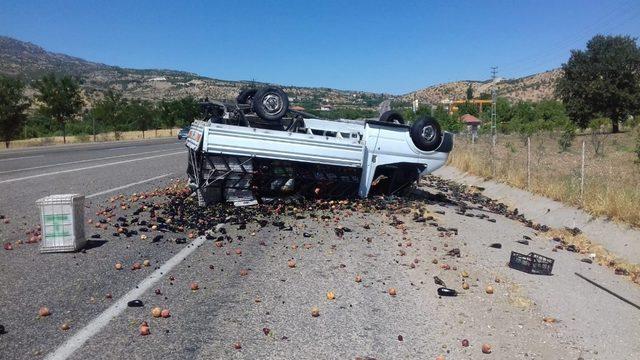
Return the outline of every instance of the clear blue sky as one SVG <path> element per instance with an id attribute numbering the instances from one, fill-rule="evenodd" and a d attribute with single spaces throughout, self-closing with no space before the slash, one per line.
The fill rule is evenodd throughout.
<path id="1" fill-rule="evenodd" d="M 184 70 L 215 78 L 234 80 L 255 80 L 289 85 L 318 86 L 399 94 L 438 83 L 468 79 L 488 79 L 490 66 L 498 66 L 501 77 L 517 77 L 554 68 L 567 60 L 570 49 L 583 48 L 586 41 L 596 34 L 625 34 L 640 38 L 640 0 L 611 1 L 404 1 L 345 0 L 339 1 L 250 1 L 138 1 L 29 1 L 3 1 L 0 7 L 0 34 L 32 42 L 46 49 L 112 65 L 136 68 L 162 68 Z"/>

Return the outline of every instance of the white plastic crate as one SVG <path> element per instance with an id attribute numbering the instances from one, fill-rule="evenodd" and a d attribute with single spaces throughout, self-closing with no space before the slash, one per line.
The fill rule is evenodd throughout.
<path id="1" fill-rule="evenodd" d="M 47 196 L 36 201 L 36 205 L 39 207 L 42 230 L 42 239 L 40 249 L 41 252 L 60 252 L 75 251 L 80 249 L 85 246 L 86 242 L 84 230 L 84 196 L 77 194 L 62 194 Z"/>

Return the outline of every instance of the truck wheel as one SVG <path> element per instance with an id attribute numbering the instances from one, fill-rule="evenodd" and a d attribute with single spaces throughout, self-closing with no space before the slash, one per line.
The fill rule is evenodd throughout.
<path id="1" fill-rule="evenodd" d="M 275 122 L 281 119 L 286 113 L 288 109 L 289 103 L 288 97 L 284 91 L 276 87 L 266 87 L 257 91 L 253 98 L 252 108 L 257 115 L 262 119 Z"/>
<path id="2" fill-rule="evenodd" d="M 245 89 L 240 92 L 236 99 L 236 100 L 238 104 L 250 104 L 257 91 L 257 89 L 249 88 L 251 89 Z"/>
<path id="3" fill-rule="evenodd" d="M 379 121 L 400 124 L 404 124 L 405 122 L 401 114 L 395 111 L 391 110 L 385 112 L 380 116 Z"/>
<path id="4" fill-rule="evenodd" d="M 437 149 L 441 144 L 443 135 L 441 128 L 437 121 L 431 117 L 425 117 L 417 120 L 410 128 L 410 135 L 416 147 L 424 151 L 432 151 Z"/>

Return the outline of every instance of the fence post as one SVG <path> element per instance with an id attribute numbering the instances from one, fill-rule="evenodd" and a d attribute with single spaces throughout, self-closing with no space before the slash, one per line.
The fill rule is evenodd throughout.
<path id="1" fill-rule="evenodd" d="M 581 177 L 580 194 L 581 202 L 584 206 L 584 189 L 585 169 L 585 142 L 583 139 L 582 144 L 581 165 Z"/>
<path id="2" fill-rule="evenodd" d="M 531 148 L 530 137 L 527 137 L 527 189 L 530 190 L 531 188 L 531 171 L 530 167 L 531 163 Z"/>

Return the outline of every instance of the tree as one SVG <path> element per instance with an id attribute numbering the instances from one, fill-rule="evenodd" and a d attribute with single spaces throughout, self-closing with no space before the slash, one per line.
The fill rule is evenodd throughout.
<path id="1" fill-rule="evenodd" d="M 180 109 L 182 113 L 181 122 L 181 126 L 185 126 L 190 124 L 199 116 L 201 112 L 199 102 L 194 98 L 189 96 L 179 100 L 180 104 Z"/>
<path id="2" fill-rule="evenodd" d="M 29 108 L 30 104 L 24 94 L 24 84 L 19 80 L 6 77 L 0 75 L 0 135 L 5 143 L 5 147 L 8 148 L 11 140 L 15 138 L 22 128 L 27 118 L 25 111 Z"/>
<path id="3" fill-rule="evenodd" d="M 80 111 L 84 103 L 81 97 L 80 83 L 68 75 L 60 78 L 53 74 L 49 74 L 34 83 L 34 87 L 38 92 L 35 97 L 40 104 L 38 109 L 40 113 L 47 116 L 59 124 L 63 132 L 63 142 L 66 143 L 66 122 Z"/>
<path id="4" fill-rule="evenodd" d="M 498 97 L 496 100 L 496 120 L 498 128 L 501 132 L 505 133 L 509 133 L 514 130 L 510 127 L 513 116 L 513 110 L 510 102 L 506 98 Z"/>
<path id="5" fill-rule="evenodd" d="M 467 89 L 466 92 L 466 100 L 472 100 L 473 98 L 473 90 L 471 84 L 469 84 Z"/>
<path id="6" fill-rule="evenodd" d="M 191 96 L 180 99 L 167 101 L 164 100 L 160 102 L 158 111 L 161 122 L 168 128 L 172 128 L 176 126 L 184 126 L 191 123 L 196 118 L 200 115 L 200 107 L 198 102 Z"/>
<path id="7" fill-rule="evenodd" d="M 130 102 L 126 108 L 126 115 L 128 119 L 130 119 L 137 129 L 142 131 L 143 138 L 145 138 L 145 132 L 151 127 L 154 120 L 154 109 L 151 103 L 147 101 L 137 100 Z"/>
<path id="8" fill-rule="evenodd" d="M 478 106 L 468 101 L 464 103 L 459 105 L 457 113 L 461 116 L 465 114 L 469 114 L 474 116 L 477 117 L 479 116 L 479 111 Z"/>
<path id="9" fill-rule="evenodd" d="M 563 75 L 558 81 L 556 91 L 565 104 L 569 115 L 573 121 L 585 129 L 593 118 L 606 117 L 611 120 L 613 133 L 619 132 L 619 125 L 628 116 L 640 112 L 640 49 L 636 43 L 636 39 L 628 36 L 609 36 L 597 35 L 588 42 L 586 50 L 572 50 L 570 59 L 562 65 Z"/>
<path id="10" fill-rule="evenodd" d="M 127 120 L 126 115 L 127 102 L 120 93 L 110 90 L 109 89 L 102 99 L 95 103 L 95 104 L 91 111 L 91 114 L 95 119 L 113 130 L 115 138 L 118 139 L 119 137 L 118 133 L 126 129 L 126 124 Z"/>
<path id="11" fill-rule="evenodd" d="M 535 103 L 536 118 L 541 121 L 543 130 L 551 130 L 565 127 L 566 123 L 570 121 L 569 117 L 567 115 L 565 107 L 561 102 L 554 100 L 543 100 L 536 104 Z"/>
<path id="12" fill-rule="evenodd" d="M 439 122 L 443 130 L 455 133 L 461 132 L 465 125 L 460 121 L 460 117 L 456 114 L 449 114 L 442 105 L 438 105 L 435 109 L 433 113 L 433 117 Z"/>

